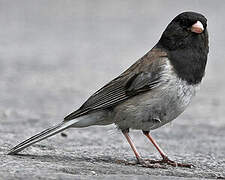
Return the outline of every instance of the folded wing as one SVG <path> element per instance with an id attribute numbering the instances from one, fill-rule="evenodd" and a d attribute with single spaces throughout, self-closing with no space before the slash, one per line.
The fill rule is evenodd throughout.
<path id="1" fill-rule="evenodd" d="M 68 115 L 63 119 L 66 121 L 73 119 L 93 111 L 110 108 L 118 104 L 123 102 L 127 99 L 138 94 L 143 93 L 152 89 L 160 85 L 162 81 L 161 80 L 161 76 L 159 68 L 162 68 L 166 60 L 165 55 L 166 57 L 166 53 L 158 50 L 153 49 L 140 59 L 126 71 L 118 77 L 107 84 L 102 88 L 95 93 L 77 110 Z"/>

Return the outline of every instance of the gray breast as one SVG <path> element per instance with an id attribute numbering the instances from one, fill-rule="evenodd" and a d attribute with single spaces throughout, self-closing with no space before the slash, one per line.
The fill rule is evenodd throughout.
<path id="1" fill-rule="evenodd" d="M 113 116 L 115 124 L 121 129 L 131 128 L 133 129 L 150 130 L 155 129 L 171 121 L 183 112 L 190 102 L 192 98 L 195 94 L 196 86 L 186 84 L 186 81 L 180 79 L 171 69 L 172 68 L 169 63 L 165 68 L 164 77 L 165 81 L 161 85 L 150 91 L 136 96 L 131 98 L 123 103 L 119 105 L 114 109 Z"/>

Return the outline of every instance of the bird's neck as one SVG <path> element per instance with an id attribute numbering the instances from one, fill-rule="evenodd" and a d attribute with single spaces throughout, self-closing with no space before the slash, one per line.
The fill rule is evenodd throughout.
<path id="1" fill-rule="evenodd" d="M 170 61 L 176 72 L 178 76 L 179 77 L 184 80 L 189 84 L 195 85 L 200 83 L 204 75 L 207 61 L 207 53 L 200 51 L 202 50 L 191 48 L 187 49 L 182 49 L 174 51 L 172 51 L 169 53 L 168 53 Z"/>
<path id="2" fill-rule="evenodd" d="M 176 48 L 170 49 L 169 49 L 159 42 L 156 46 L 160 48 L 162 48 L 166 50 L 170 61 L 172 65 L 178 76 L 179 77 L 184 80 L 189 84 L 193 85 L 198 84 L 200 83 L 204 75 L 207 61 L 208 49 L 208 41 L 206 42 L 202 41 L 202 37 L 199 36 L 198 38 L 193 38 L 188 43 Z"/>

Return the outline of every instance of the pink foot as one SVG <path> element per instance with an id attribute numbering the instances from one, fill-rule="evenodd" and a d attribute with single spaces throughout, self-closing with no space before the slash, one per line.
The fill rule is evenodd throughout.
<path id="1" fill-rule="evenodd" d="M 176 163 L 178 162 L 176 162 L 171 160 L 167 157 L 166 156 L 161 160 L 152 160 L 148 159 L 145 161 L 147 161 L 151 164 L 166 164 L 176 167 L 182 167 L 191 168 L 195 166 L 191 164 Z"/>

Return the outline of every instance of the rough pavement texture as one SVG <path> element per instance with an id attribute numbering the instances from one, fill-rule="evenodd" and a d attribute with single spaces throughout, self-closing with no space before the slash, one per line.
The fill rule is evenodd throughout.
<path id="1" fill-rule="evenodd" d="M 225 43 L 225 22 L 220 18 L 225 16 L 225 4 L 218 5 L 213 1 L 198 0 L 193 3 L 189 1 L 128 1 L 79 1 L 24 1 L 15 2 L 0 0 L 0 112 L 0 179 L 116 179 L 172 179 L 225 178 L 225 122 L 223 114 L 225 109 L 225 88 L 224 77 L 225 55 L 224 51 Z M 210 38 L 210 54 L 205 77 L 201 89 L 189 108 L 171 124 L 151 132 L 153 136 L 169 156 L 173 160 L 195 164 L 193 169 L 168 167 L 164 169 L 153 169 L 126 165 L 120 161 L 135 161 L 134 156 L 127 142 L 120 132 L 112 125 L 105 127 L 92 127 L 80 129 L 70 129 L 65 131 L 66 137 L 60 134 L 31 146 L 16 156 L 6 155 L 7 151 L 21 141 L 48 127 L 61 121 L 63 117 L 80 106 L 91 94 L 125 69 L 152 47 L 157 41 L 168 22 L 176 15 L 185 10 L 190 10 L 202 12 L 208 17 Z M 146 158 L 159 159 L 160 157 L 156 151 L 140 131 L 131 131 L 131 136 L 142 156 Z"/>

